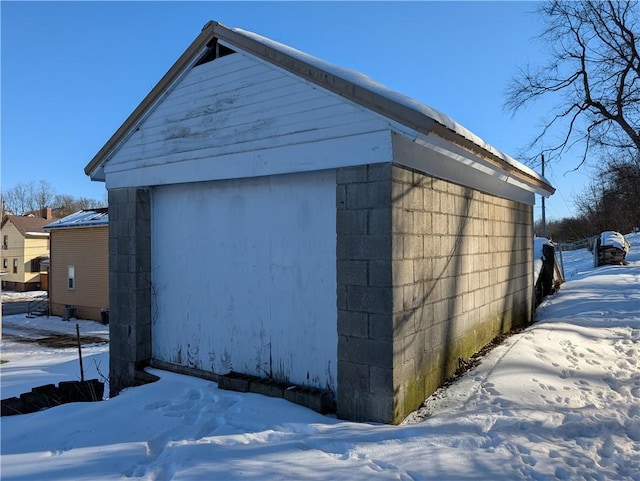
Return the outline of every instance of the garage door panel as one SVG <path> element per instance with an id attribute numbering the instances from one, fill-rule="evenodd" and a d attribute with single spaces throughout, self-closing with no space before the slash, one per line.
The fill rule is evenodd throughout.
<path id="1" fill-rule="evenodd" d="M 154 300 L 153 329 L 153 356 L 162 361 L 223 373 L 233 370 L 259 375 L 272 375 L 295 382 L 335 388 L 337 354 L 335 188 L 335 171 L 326 171 L 255 179 L 166 186 L 156 188 L 153 197 L 152 273 Z"/>

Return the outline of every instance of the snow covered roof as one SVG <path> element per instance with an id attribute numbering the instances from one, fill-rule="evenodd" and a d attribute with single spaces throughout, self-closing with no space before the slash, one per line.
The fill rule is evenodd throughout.
<path id="1" fill-rule="evenodd" d="M 629 250 L 629 243 L 623 235 L 617 232 L 613 231 L 605 231 L 600 234 L 600 246 L 614 247 L 622 250 L 626 252 Z"/>
<path id="2" fill-rule="evenodd" d="M 98 208 L 100 209 L 82 210 L 51 223 L 44 226 L 45 230 L 52 230 L 66 228 L 95 227 L 108 225 L 108 208 Z"/>
<path id="3" fill-rule="evenodd" d="M 480 156 L 486 161 L 533 188 L 534 192 L 549 197 L 556 190 L 546 179 L 531 169 L 493 147 L 446 115 L 418 101 L 386 87 L 361 73 L 334 65 L 295 49 L 248 31 L 228 27 L 211 20 L 204 27 L 201 33 L 85 168 L 85 173 L 95 180 L 104 180 L 103 168 L 110 155 L 136 128 L 153 108 L 193 65 L 216 49 L 219 44 L 251 54 L 342 96 L 415 131 L 413 141 L 419 140 L 419 136 L 434 134 Z"/>

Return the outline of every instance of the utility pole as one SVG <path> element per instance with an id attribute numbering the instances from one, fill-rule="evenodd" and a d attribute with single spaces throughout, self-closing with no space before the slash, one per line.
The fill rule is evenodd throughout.
<path id="1" fill-rule="evenodd" d="M 543 194 L 542 197 L 542 233 L 541 231 L 542 237 L 546 238 L 547 237 L 546 232 L 546 217 L 545 202 L 545 198 Z M 542 153 L 541 156 L 541 174 L 543 178 L 545 174 L 545 164 L 544 153 Z"/>

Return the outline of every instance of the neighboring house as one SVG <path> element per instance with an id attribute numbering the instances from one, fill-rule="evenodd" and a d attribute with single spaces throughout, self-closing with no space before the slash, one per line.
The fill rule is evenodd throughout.
<path id="1" fill-rule="evenodd" d="M 46 268 L 43 264 L 49 257 L 49 234 L 42 228 L 52 220 L 51 209 L 43 209 L 42 217 L 31 214 L 22 216 L 14 215 L 6 215 L 3 219 L 0 231 L 1 241 L 1 251 L 2 289 L 22 292 L 41 289 L 46 290 Z"/>
<path id="2" fill-rule="evenodd" d="M 109 307 L 109 294 L 108 281 L 109 273 L 108 212 L 106 208 L 80 211 L 48 224 L 44 227 L 50 234 L 50 283 L 49 296 L 52 315 L 67 317 L 71 316 L 83 319 L 104 320 Z"/>
<path id="3" fill-rule="evenodd" d="M 110 208 L 110 387 L 112 395 L 135 383 L 138 370 L 150 365 L 209 377 L 235 371 L 333 390 L 339 418 L 399 422 L 449 377 L 461 362 L 502 332 L 533 321 L 533 208 L 535 194 L 549 196 L 555 190 L 543 177 L 482 141 L 448 117 L 350 70 L 342 69 L 255 34 L 210 23 L 84 169 L 93 180 L 106 181 Z"/>

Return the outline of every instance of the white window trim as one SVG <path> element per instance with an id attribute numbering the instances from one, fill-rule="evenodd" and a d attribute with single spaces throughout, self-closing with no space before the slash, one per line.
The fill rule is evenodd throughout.
<path id="1" fill-rule="evenodd" d="M 75 265 L 68 265 L 67 268 L 67 286 L 68 290 L 76 290 L 76 286 Z"/>

